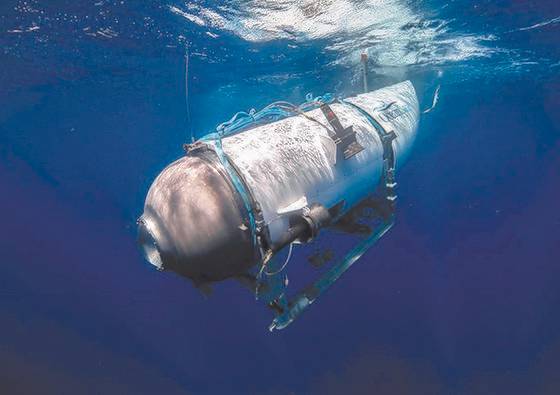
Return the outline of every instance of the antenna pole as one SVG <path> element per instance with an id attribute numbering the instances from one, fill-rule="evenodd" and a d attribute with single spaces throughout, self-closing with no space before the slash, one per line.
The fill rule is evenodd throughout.
<path id="1" fill-rule="evenodd" d="M 368 86 L 368 67 L 367 69 L 368 56 L 366 53 L 362 53 L 361 58 L 362 67 L 363 83 L 364 93 L 366 93 L 369 91 Z"/>
<path id="2" fill-rule="evenodd" d="M 186 108 L 187 126 L 191 140 L 191 144 L 195 142 L 191 121 L 189 94 L 189 48 L 187 47 L 185 55 L 185 100 Z"/>

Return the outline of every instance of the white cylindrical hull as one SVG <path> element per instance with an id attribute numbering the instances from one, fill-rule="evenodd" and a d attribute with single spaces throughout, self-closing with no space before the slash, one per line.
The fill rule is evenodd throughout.
<path id="1" fill-rule="evenodd" d="M 419 105 L 413 85 L 408 81 L 347 99 L 343 102 L 329 105 L 345 127 L 352 126 L 358 142 L 364 149 L 353 157 L 336 161 L 336 147 L 327 130 L 322 124 L 328 127 L 329 123 L 319 108 L 301 115 L 290 117 L 273 123 L 257 127 L 223 139 L 223 150 L 240 173 L 256 201 L 260 204 L 265 222 L 268 226 L 271 241 L 275 242 L 289 228 L 289 215 L 284 214 L 301 204 L 317 203 L 329 208 L 344 201 L 344 211 L 349 209 L 374 191 L 379 184 L 383 169 L 383 147 L 379 134 L 365 114 L 347 103 L 354 104 L 369 114 L 388 132 L 393 131 L 396 137 L 393 143 L 397 166 L 404 161 L 414 141 L 419 118 Z"/>

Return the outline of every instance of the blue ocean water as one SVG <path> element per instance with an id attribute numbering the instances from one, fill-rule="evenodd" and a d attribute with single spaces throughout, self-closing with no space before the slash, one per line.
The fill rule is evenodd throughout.
<path id="1" fill-rule="evenodd" d="M 17 394 L 560 394 L 560 286 L 560 90 L 560 2 L 548 1 L 277 0 L 257 0 L 136 2 L 100 0 L 96 1 L 4 1 L 0 6 L 0 210 L 0 393 Z M 417 83 L 423 108 L 431 107 L 436 86 L 441 86 L 435 108 L 422 118 L 413 153 L 399 175 L 399 203 L 396 227 L 293 325 L 283 332 L 269 333 L 270 312 L 236 283 L 224 283 L 207 299 L 178 276 L 155 272 L 143 259 L 136 245 L 136 223 L 148 186 L 163 167 L 179 156 L 191 130 L 199 137 L 241 110 L 263 107 L 274 100 L 304 101 L 306 93 L 348 95 L 360 90 L 360 53 L 369 53 L 372 89 L 409 78 Z M 189 120 L 185 112 L 184 54 L 190 52 Z"/>

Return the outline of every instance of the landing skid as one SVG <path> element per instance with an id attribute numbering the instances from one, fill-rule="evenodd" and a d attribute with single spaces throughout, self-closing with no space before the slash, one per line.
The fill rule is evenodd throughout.
<path id="1" fill-rule="evenodd" d="M 394 220 L 390 219 L 379 224 L 370 235 L 350 251 L 328 271 L 315 282 L 310 285 L 294 297 L 287 301 L 284 294 L 273 301 L 276 313 L 276 316 L 269 327 L 269 331 L 284 329 L 306 310 L 319 296 L 333 285 L 343 274 L 393 226 Z"/>

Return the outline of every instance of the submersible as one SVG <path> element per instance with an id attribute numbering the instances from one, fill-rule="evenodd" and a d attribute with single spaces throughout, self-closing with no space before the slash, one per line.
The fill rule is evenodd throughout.
<path id="1" fill-rule="evenodd" d="M 167 166 L 155 179 L 147 195 L 143 213 L 139 220 L 139 240 L 148 261 L 158 269 L 171 271 L 187 277 L 199 288 L 233 277 L 249 285 L 259 299 L 272 308 L 276 316 L 269 329 L 281 329 L 291 323 L 302 312 L 392 226 L 396 199 L 396 171 L 404 162 L 414 141 L 420 113 L 416 92 L 410 80 L 345 99 L 327 97 L 311 98 L 300 107 L 279 101 L 259 112 L 238 115 L 198 141 L 185 146 L 186 155 Z M 288 281 L 284 271 L 286 265 L 275 261 L 275 256 L 297 244 L 313 244 L 318 235 L 326 231 L 360 235 L 353 249 L 330 264 L 317 280 L 292 297 L 287 292 Z M 361 221 L 367 208 L 368 214 L 369 225 Z"/>

